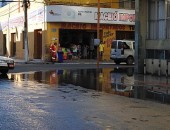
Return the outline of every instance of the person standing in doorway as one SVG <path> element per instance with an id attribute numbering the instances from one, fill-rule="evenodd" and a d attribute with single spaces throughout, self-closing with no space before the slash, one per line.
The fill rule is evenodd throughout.
<path id="1" fill-rule="evenodd" d="M 87 59 L 88 48 L 87 45 L 84 45 L 83 50 L 83 58 L 86 59 Z"/>
<path id="2" fill-rule="evenodd" d="M 73 48 L 73 59 L 77 59 L 77 45 L 74 45 Z"/>
<path id="3" fill-rule="evenodd" d="M 56 62 L 57 57 L 56 56 L 56 52 L 57 48 L 56 47 L 56 43 L 54 39 L 52 39 L 52 42 L 50 46 L 51 60 L 52 62 Z"/>
<path id="4" fill-rule="evenodd" d="M 99 47 L 99 57 L 100 61 L 103 60 L 104 47 L 104 45 L 102 41 L 101 40 Z"/>

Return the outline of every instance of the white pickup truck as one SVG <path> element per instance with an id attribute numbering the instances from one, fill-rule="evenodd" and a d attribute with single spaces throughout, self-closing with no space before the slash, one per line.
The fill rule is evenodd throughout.
<path id="1" fill-rule="evenodd" d="M 9 73 L 7 72 L 11 69 L 14 69 L 15 65 L 14 60 L 10 58 L 4 56 L 0 56 L 0 73 L 4 74 Z"/>
<path id="2" fill-rule="evenodd" d="M 115 60 L 113 61 L 117 64 L 120 64 L 122 62 L 126 62 L 128 64 L 132 64 L 134 63 L 135 47 L 135 41 L 129 40 L 115 40 L 112 42 L 111 51 L 110 59 Z"/>

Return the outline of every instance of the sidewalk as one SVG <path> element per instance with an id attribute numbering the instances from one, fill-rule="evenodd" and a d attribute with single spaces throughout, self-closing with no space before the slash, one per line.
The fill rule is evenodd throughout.
<path id="1" fill-rule="evenodd" d="M 97 60 L 95 59 L 77 59 L 75 60 L 64 60 L 63 63 L 54 62 L 56 63 L 54 64 L 97 64 Z M 36 59 L 28 61 L 27 63 L 23 60 L 19 59 L 14 59 L 15 63 L 29 64 L 52 64 L 52 62 L 45 62 L 40 59 Z M 113 60 L 108 60 L 110 61 L 100 61 L 99 64 L 115 64 Z"/>

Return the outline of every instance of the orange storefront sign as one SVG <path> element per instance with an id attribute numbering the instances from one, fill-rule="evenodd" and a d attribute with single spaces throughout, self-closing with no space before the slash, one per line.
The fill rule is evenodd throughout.
<path id="1" fill-rule="evenodd" d="M 79 23 L 61 23 L 61 28 L 64 29 L 86 29 L 97 30 L 97 24 L 93 24 Z M 102 29 L 114 30 L 129 31 L 134 31 L 134 26 L 130 25 L 109 25 L 101 24 L 100 27 Z"/>

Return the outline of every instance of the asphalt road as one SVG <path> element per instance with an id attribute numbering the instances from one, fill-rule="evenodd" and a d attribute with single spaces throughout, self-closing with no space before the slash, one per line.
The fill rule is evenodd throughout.
<path id="1" fill-rule="evenodd" d="M 55 84 L 51 85 L 40 80 L 34 80 L 34 71 L 38 71 L 53 70 L 61 68 L 69 68 L 73 69 L 84 68 L 96 68 L 96 65 L 66 64 L 68 65 L 56 64 L 17 64 L 14 70 L 11 70 L 7 78 L 0 79 L 0 129 L 5 130 L 65 130 L 170 130 L 170 105 L 149 101 L 130 98 L 109 93 L 101 92 L 94 90 L 83 88 L 79 86 L 71 84 Z M 117 67 L 112 65 L 102 65 L 99 67 Z M 79 76 L 76 73 L 72 76 Z M 59 79 L 60 75 L 58 75 L 57 82 Z M 94 82 L 92 81 L 83 81 L 86 82 Z M 103 87 L 108 91 L 107 90 L 107 86 Z M 32 72 L 28 74 L 27 72 Z M 23 76 L 24 72 L 26 74 Z"/>

